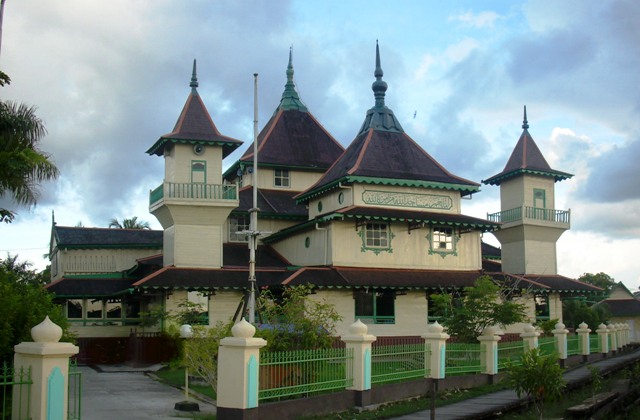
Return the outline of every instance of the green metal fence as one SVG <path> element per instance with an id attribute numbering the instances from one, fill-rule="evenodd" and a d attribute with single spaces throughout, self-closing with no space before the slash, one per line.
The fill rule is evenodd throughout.
<path id="1" fill-rule="evenodd" d="M 521 357 L 524 353 L 526 349 L 524 348 L 526 347 L 524 341 L 516 341 L 510 342 L 498 343 L 498 371 L 504 370 L 506 368 L 506 364 L 509 362 L 513 365 L 520 365 L 522 362 Z"/>
<path id="2" fill-rule="evenodd" d="M 30 412 L 29 413 L 32 380 L 31 377 L 31 368 L 19 368 L 17 371 L 10 365 L 4 362 L 0 368 L 0 407 L 1 419 L 31 419 Z M 12 404 L 15 398 L 17 404 Z"/>
<path id="3" fill-rule="evenodd" d="M 601 342 L 600 337 L 596 334 L 592 334 L 589 336 L 590 346 L 590 353 L 592 354 L 601 352 L 602 348 L 601 347 Z"/>
<path id="4" fill-rule="evenodd" d="M 540 350 L 540 353 L 546 355 L 550 355 L 556 353 L 555 341 L 555 337 L 541 337 L 538 341 L 538 346 Z"/>
<path id="5" fill-rule="evenodd" d="M 306 350 L 283 352 L 265 352 L 260 354 L 260 380 L 259 401 L 263 401 L 285 397 L 304 397 L 329 391 L 344 389 L 353 385 L 353 353 L 352 349 L 340 348 L 336 349 Z"/>
<path id="6" fill-rule="evenodd" d="M 82 379 L 82 374 L 77 365 L 77 359 L 71 358 L 69 361 L 68 388 L 68 420 L 81 420 Z"/>
<path id="7" fill-rule="evenodd" d="M 580 354 L 581 346 L 580 344 L 581 340 L 580 341 L 580 336 L 576 335 L 567 335 L 567 355 L 570 356 L 574 355 L 578 355 Z"/>
<path id="8" fill-rule="evenodd" d="M 371 367 L 372 374 L 371 379 L 372 384 L 379 384 L 409 380 L 426 377 L 430 372 L 429 360 L 431 352 L 429 343 L 405 343 L 396 345 L 377 346 L 372 348 Z"/>
<path id="9" fill-rule="evenodd" d="M 445 376 L 481 373 L 484 367 L 484 357 L 485 347 L 478 343 L 449 343 L 446 345 L 445 364 Z"/>

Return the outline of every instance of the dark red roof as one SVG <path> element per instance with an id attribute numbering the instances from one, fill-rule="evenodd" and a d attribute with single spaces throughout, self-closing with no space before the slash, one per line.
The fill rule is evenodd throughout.
<path id="1" fill-rule="evenodd" d="M 263 129 L 258 137 L 258 161 L 259 165 L 299 168 L 323 172 L 333 164 L 343 152 L 344 148 L 339 144 L 309 112 L 292 109 L 288 110 L 278 109 Z M 240 159 L 241 164 L 249 165 L 253 163 L 253 142 Z"/>
<path id="2" fill-rule="evenodd" d="M 595 305 L 602 305 L 608 308 L 610 315 L 616 317 L 640 317 L 640 299 L 607 299 L 600 302 Z"/>
<path id="3" fill-rule="evenodd" d="M 308 217 L 308 210 L 304 204 L 297 204 L 293 197 L 299 192 L 283 190 L 278 190 L 258 189 L 257 195 L 258 201 L 257 205 L 260 210 L 259 217 L 275 217 L 298 218 L 305 221 Z M 252 187 L 251 186 L 240 189 L 239 196 L 239 206 L 234 211 L 235 213 L 239 212 L 246 213 L 253 207 L 253 194 Z"/>
<path id="4" fill-rule="evenodd" d="M 225 243 L 223 246 L 223 266 L 228 268 L 235 267 L 240 267 L 247 268 L 249 261 L 249 250 L 246 243 Z M 256 252 L 256 266 L 260 268 L 279 268 L 284 269 L 291 264 L 272 248 L 264 245 L 258 245 Z"/>
<path id="5" fill-rule="evenodd" d="M 529 126 L 526 117 L 526 108 L 525 106 L 523 127 L 523 131 L 503 171 L 481 182 L 491 185 L 499 185 L 503 180 L 517 175 L 523 173 L 531 173 L 543 176 L 552 177 L 557 181 L 570 178 L 574 175 L 552 169 L 547 162 L 542 153 L 528 131 Z"/>
<path id="6" fill-rule="evenodd" d="M 106 297 L 120 294 L 127 291 L 135 280 L 133 279 L 125 279 L 119 278 L 62 278 L 45 286 L 48 291 L 55 294 L 58 297 L 65 297 L 69 298 L 76 297 Z"/>
<path id="7" fill-rule="evenodd" d="M 52 234 L 55 239 L 58 248 L 85 248 L 85 249 L 106 247 L 113 248 L 162 248 L 163 240 L 163 231 L 143 229 L 92 228 L 86 227 L 67 227 L 54 225 L 52 229 Z"/>
<path id="8" fill-rule="evenodd" d="M 520 275 L 520 276 L 544 285 L 549 287 L 551 290 L 561 292 L 572 292 L 595 293 L 603 293 L 603 289 L 593 285 L 576 280 L 560 275 L 537 275 L 529 274 L 527 275 Z"/>
<path id="9" fill-rule="evenodd" d="M 134 283 L 133 287 L 144 289 L 170 289 L 174 288 L 183 289 L 206 289 L 229 288 L 248 288 L 249 284 L 248 280 L 249 276 L 249 272 L 248 268 L 240 269 L 231 269 L 227 268 L 213 269 L 177 268 L 172 266 L 162 269 Z M 283 269 L 256 269 L 256 281 L 257 287 L 269 286 L 281 284 L 285 279 L 291 275 L 291 272 Z"/>

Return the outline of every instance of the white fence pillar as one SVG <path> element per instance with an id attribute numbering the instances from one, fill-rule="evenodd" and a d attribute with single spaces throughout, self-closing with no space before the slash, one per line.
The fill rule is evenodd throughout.
<path id="1" fill-rule="evenodd" d="M 536 330 L 534 326 L 530 324 L 524 326 L 523 331 L 520 336 L 523 340 L 525 347 L 525 351 L 528 351 L 538 347 L 538 337 L 541 335 Z"/>
<path id="2" fill-rule="evenodd" d="M 480 342 L 482 347 L 484 347 L 483 358 L 484 370 L 482 373 L 490 375 L 496 375 L 498 372 L 498 343 L 501 339 L 499 328 L 493 327 L 488 327 L 483 331 L 482 335 L 477 338 Z"/>
<path id="3" fill-rule="evenodd" d="M 346 343 L 346 349 L 353 349 L 353 385 L 350 389 L 357 391 L 356 404 L 361 407 L 366 406 L 370 404 L 370 399 L 372 359 L 371 351 L 372 347 L 372 343 L 376 340 L 376 336 L 368 334 L 368 327 L 358 319 L 355 323 L 351 324 L 349 328 L 349 335 L 341 337 L 342 341 Z"/>
<path id="4" fill-rule="evenodd" d="M 20 368 L 31 369 L 32 385 L 30 399 L 20 399 L 19 392 L 14 392 L 12 411 L 14 418 L 20 413 L 30 413 L 30 418 L 34 420 L 57 419 L 67 419 L 69 358 L 79 352 L 79 348 L 71 343 L 59 343 L 63 330 L 46 316 L 45 320 L 31 329 L 31 334 L 34 342 L 22 342 L 14 347 L 14 368 L 17 372 Z"/>
<path id="5" fill-rule="evenodd" d="M 600 351 L 605 357 L 609 350 L 609 344 L 608 335 L 609 331 L 607 327 L 604 323 L 601 323 L 596 331 L 598 335 L 600 343 Z"/>
<path id="6" fill-rule="evenodd" d="M 614 354 L 616 353 L 618 348 L 617 341 L 617 332 L 616 334 L 617 329 L 615 325 L 616 324 L 611 323 L 607 326 L 608 332 L 609 330 L 610 342 L 611 342 L 610 349 L 613 353 Z"/>
<path id="7" fill-rule="evenodd" d="M 223 338 L 220 342 L 218 357 L 217 415 L 219 420 L 257 418 L 259 382 L 259 367 L 260 349 L 268 343 L 263 338 L 253 338 L 255 332 L 255 327 L 243 319 L 232 327 L 232 337 Z"/>
<path id="8" fill-rule="evenodd" d="M 582 322 L 579 326 L 579 328 L 575 330 L 579 337 L 579 345 L 580 353 L 583 357 L 583 361 L 586 362 L 590 353 L 590 337 L 589 335 L 591 331 L 586 323 Z"/>
<path id="9" fill-rule="evenodd" d="M 556 350 L 559 356 L 561 366 L 565 367 L 564 366 L 567 358 L 567 335 L 569 331 L 565 327 L 565 326 L 562 322 L 558 322 L 555 326 L 555 328 L 552 332 L 555 338 Z"/>
<path id="10" fill-rule="evenodd" d="M 429 346 L 431 351 L 429 362 L 429 377 L 433 379 L 441 379 L 445 377 L 446 344 L 446 340 L 450 337 L 448 334 L 443 332 L 444 329 L 437 321 L 428 325 L 426 334 L 422 335 L 422 337 Z"/>

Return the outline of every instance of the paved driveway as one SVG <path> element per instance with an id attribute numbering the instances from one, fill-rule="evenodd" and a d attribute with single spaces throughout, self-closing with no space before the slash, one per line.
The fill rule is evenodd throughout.
<path id="1" fill-rule="evenodd" d="M 108 420 L 131 419 L 129 420 L 190 418 L 189 413 L 179 412 L 174 409 L 174 403 L 184 400 L 184 392 L 161 383 L 140 372 L 126 372 L 118 371 L 98 372 L 92 368 L 80 367 L 82 374 L 82 418 L 90 420 Z M 215 406 L 202 401 L 198 401 L 202 413 L 215 413 Z"/>

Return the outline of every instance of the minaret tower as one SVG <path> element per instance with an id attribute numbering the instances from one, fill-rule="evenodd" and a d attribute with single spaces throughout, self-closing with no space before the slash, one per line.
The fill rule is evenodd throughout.
<path id="1" fill-rule="evenodd" d="M 165 160 L 164 183 L 150 193 L 150 211 L 160 222 L 164 230 L 163 244 L 164 266 L 204 268 L 218 268 L 222 266 L 223 226 L 231 210 L 239 205 L 237 185 L 222 183 L 222 160 L 243 143 L 241 141 L 221 135 L 212 120 L 197 90 L 196 62 L 194 59 L 192 76 L 190 84 L 191 91 L 175 126 L 172 132 L 163 136 L 146 152 L 152 155 L 163 156 Z"/>
<path id="2" fill-rule="evenodd" d="M 570 228 L 570 210 L 555 210 L 555 200 L 554 183 L 570 178 L 574 175 L 552 169 L 547 162 L 528 131 L 529 127 L 525 105 L 524 112 L 523 131 L 503 171 L 481 182 L 490 185 L 500 185 L 501 211 L 487 216 L 489 220 L 503 223 L 500 230 L 493 232 L 502 245 L 502 270 L 507 273 L 526 274 L 557 275 L 556 243 L 562 234 Z"/>

